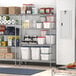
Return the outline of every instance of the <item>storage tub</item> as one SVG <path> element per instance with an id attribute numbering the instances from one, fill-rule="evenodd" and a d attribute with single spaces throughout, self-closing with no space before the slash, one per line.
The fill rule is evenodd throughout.
<path id="1" fill-rule="evenodd" d="M 32 60 L 40 60 L 40 48 L 38 47 L 31 47 L 31 52 Z"/>
<path id="2" fill-rule="evenodd" d="M 46 21 L 48 22 L 43 22 L 43 28 L 45 28 L 49 29 L 50 27 L 50 22 Z"/>
<path id="3" fill-rule="evenodd" d="M 51 15 L 47 16 L 47 21 L 55 22 L 55 16 L 54 15 Z"/>
<path id="4" fill-rule="evenodd" d="M 50 53 L 51 53 L 51 49 L 48 47 L 41 47 L 41 53 L 42 53 L 46 54 L 47 52 L 47 54 Z"/>
<path id="5" fill-rule="evenodd" d="M 29 47 L 21 47 L 21 51 L 22 59 L 26 60 L 30 59 L 30 51 Z"/>
<path id="6" fill-rule="evenodd" d="M 38 44 L 45 44 L 45 37 L 38 37 Z"/>
<path id="7" fill-rule="evenodd" d="M 41 54 L 41 60 L 47 60 L 45 61 L 50 60 L 51 56 L 50 58 L 50 54 Z"/>
<path id="8" fill-rule="evenodd" d="M 37 22 L 36 24 L 36 28 L 42 28 L 42 23 L 41 22 Z"/>
<path id="9" fill-rule="evenodd" d="M 41 36 L 46 36 L 47 32 L 47 30 L 41 30 Z"/>
<path id="10" fill-rule="evenodd" d="M 51 36 L 50 35 L 46 35 L 46 44 L 51 44 Z"/>

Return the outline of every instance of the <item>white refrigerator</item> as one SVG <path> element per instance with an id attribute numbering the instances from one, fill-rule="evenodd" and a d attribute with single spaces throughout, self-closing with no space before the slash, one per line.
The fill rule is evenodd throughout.
<path id="1" fill-rule="evenodd" d="M 57 28 L 56 32 L 56 36 L 57 34 L 56 39 L 56 64 L 59 65 L 67 65 L 67 64 L 75 62 L 75 55 L 76 57 L 75 52 L 75 0 L 56 0 L 56 30 Z"/>

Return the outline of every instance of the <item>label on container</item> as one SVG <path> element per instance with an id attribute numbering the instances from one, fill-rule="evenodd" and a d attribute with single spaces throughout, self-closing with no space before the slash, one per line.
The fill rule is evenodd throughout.
<path id="1" fill-rule="evenodd" d="M 27 10 L 27 14 L 31 14 L 31 11 L 29 10 Z"/>
<path id="2" fill-rule="evenodd" d="M 46 9 L 46 13 L 50 13 L 50 9 Z"/>

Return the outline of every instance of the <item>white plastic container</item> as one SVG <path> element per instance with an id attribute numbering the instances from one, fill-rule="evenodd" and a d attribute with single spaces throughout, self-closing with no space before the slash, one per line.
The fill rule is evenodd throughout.
<path id="1" fill-rule="evenodd" d="M 46 36 L 47 30 L 41 30 L 41 36 Z"/>
<path id="2" fill-rule="evenodd" d="M 32 60 L 40 60 L 40 48 L 38 47 L 33 47 L 32 46 L 31 51 Z"/>
<path id="3" fill-rule="evenodd" d="M 36 28 L 42 28 L 42 23 L 41 22 L 37 22 L 36 24 Z"/>
<path id="4" fill-rule="evenodd" d="M 47 52 L 47 54 L 50 53 L 51 53 L 51 49 L 48 47 L 41 47 L 41 53 L 42 53 L 46 54 Z"/>
<path id="5" fill-rule="evenodd" d="M 30 58 L 30 51 L 29 47 L 21 47 L 21 49 L 22 59 L 27 60 L 31 59 Z"/>
<path id="6" fill-rule="evenodd" d="M 50 35 L 46 35 L 46 44 L 51 44 L 51 36 Z"/>
<path id="7" fill-rule="evenodd" d="M 57 43 L 56 42 L 55 38 L 56 39 L 55 35 L 51 35 L 50 38 L 51 36 L 51 42 L 49 43 L 53 44 Z"/>
<path id="8" fill-rule="evenodd" d="M 32 9 L 32 14 L 38 14 L 38 8 L 34 7 Z"/>
<path id="9" fill-rule="evenodd" d="M 45 44 L 45 37 L 38 37 L 38 44 Z"/>
<path id="10" fill-rule="evenodd" d="M 43 28 L 45 28 L 49 29 L 50 28 L 50 24 L 51 24 L 48 20 L 47 22 L 43 22 Z"/>
<path id="11" fill-rule="evenodd" d="M 50 58 L 50 54 L 41 54 L 41 60 L 46 60 L 44 61 L 50 60 L 51 56 Z"/>
<path id="12" fill-rule="evenodd" d="M 55 16 L 51 16 L 51 20 L 49 21 L 54 22 L 55 20 Z"/>
<path id="13" fill-rule="evenodd" d="M 47 21 L 49 21 L 54 22 L 55 20 L 55 16 L 53 15 L 49 15 L 51 16 L 47 16 Z"/>

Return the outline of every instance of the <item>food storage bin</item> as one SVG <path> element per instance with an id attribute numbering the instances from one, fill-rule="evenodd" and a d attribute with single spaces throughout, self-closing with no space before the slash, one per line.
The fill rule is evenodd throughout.
<path id="1" fill-rule="evenodd" d="M 32 4 L 24 4 L 25 14 L 32 14 L 32 9 L 34 5 Z"/>
<path id="2" fill-rule="evenodd" d="M 46 44 L 51 44 L 51 36 L 50 35 L 46 35 Z"/>
<path id="3" fill-rule="evenodd" d="M 51 53 L 51 49 L 48 47 L 41 47 L 41 53 L 42 53 L 46 54 Z"/>
<path id="4" fill-rule="evenodd" d="M 21 47 L 21 53 L 22 59 L 26 60 L 30 59 L 30 48 L 28 47 Z"/>
<path id="5" fill-rule="evenodd" d="M 45 37 L 38 37 L 38 44 L 45 44 Z"/>
<path id="6" fill-rule="evenodd" d="M 46 36 L 48 30 L 41 30 L 41 36 Z"/>
<path id="7" fill-rule="evenodd" d="M 40 14 L 45 14 L 45 8 L 40 8 L 39 11 Z"/>
<path id="8" fill-rule="evenodd" d="M 41 54 L 41 60 L 46 60 L 44 61 L 50 60 L 51 56 L 50 58 L 50 54 Z"/>
<path id="9" fill-rule="evenodd" d="M 36 24 L 36 28 L 42 28 L 42 22 L 37 22 Z"/>
<path id="10" fill-rule="evenodd" d="M 52 14 L 54 9 L 54 8 L 47 7 L 49 8 L 45 8 L 45 14 Z"/>
<path id="11" fill-rule="evenodd" d="M 50 15 L 46 17 L 47 21 L 54 22 L 55 22 L 55 15 Z"/>
<path id="12" fill-rule="evenodd" d="M 31 52 L 32 60 L 40 60 L 40 48 L 38 47 L 31 47 Z"/>
<path id="13" fill-rule="evenodd" d="M 49 29 L 50 27 L 50 22 L 46 21 L 48 22 L 43 22 L 43 28 L 45 28 Z"/>
<path id="14" fill-rule="evenodd" d="M 32 14 L 38 14 L 38 8 L 34 7 L 32 9 Z"/>
<path id="15" fill-rule="evenodd" d="M 50 38 L 51 36 L 51 42 L 49 43 L 54 44 L 56 43 L 56 39 L 55 35 L 51 35 Z"/>
<path id="16" fill-rule="evenodd" d="M 25 14 L 26 6 L 26 4 L 23 4 L 22 8 L 21 6 L 21 14 Z"/>

